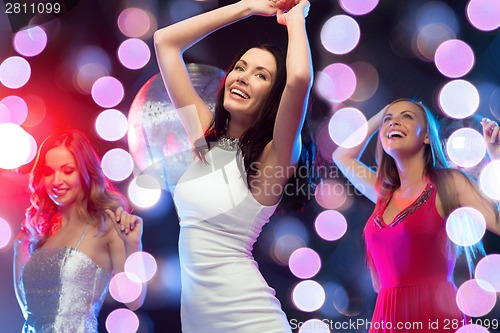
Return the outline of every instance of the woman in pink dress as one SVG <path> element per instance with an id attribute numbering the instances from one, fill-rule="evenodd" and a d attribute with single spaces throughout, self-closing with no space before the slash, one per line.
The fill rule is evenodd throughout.
<path id="1" fill-rule="evenodd" d="M 500 235 L 500 224 L 498 204 L 490 201 L 479 191 L 476 183 L 460 171 L 448 168 L 438 135 L 436 121 L 432 114 L 422 103 L 408 99 L 398 99 L 385 107 L 368 121 L 369 132 L 364 142 L 353 148 L 337 148 L 333 155 L 334 162 L 348 179 L 368 198 L 376 204 L 374 211 L 365 226 L 364 235 L 367 248 L 367 257 L 374 287 L 378 294 L 369 332 L 455 332 L 457 328 L 467 323 L 467 319 L 458 308 L 455 299 L 457 289 L 453 281 L 453 271 L 458 253 L 447 237 L 445 226 L 448 215 L 457 208 L 466 206 L 475 208 L 485 217 L 487 229 Z M 489 157 L 493 159 L 500 159 L 500 136 L 499 127 L 495 122 L 484 119 L 481 123 Z M 379 129 L 377 148 L 378 168 L 376 173 L 359 160 L 370 138 Z"/>

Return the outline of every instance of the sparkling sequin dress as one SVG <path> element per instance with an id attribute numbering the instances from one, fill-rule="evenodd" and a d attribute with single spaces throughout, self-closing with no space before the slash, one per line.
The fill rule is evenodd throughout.
<path id="1" fill-rule="evenodd" d="M 205 155 L 207 164 L 197 159 L 182 176 L 174 192 L 174 200 L 180 220 L 179 252 L 181 265 L 182 294 L 181 301 L 181 311 L 182 333 L 282 333 L 291 332 L 290 327 L 272 288 L 264 280 L 252 255 L 253 246 L 263 227 L 275 210 L 277 206 L 264 206 L 258 203 L 246 186 L 246 175 L 240 171 L 236 157 L 236 151 L 220 143 Z"/>
<path id="2" fill-rule="evenodd" d="M 436 191 L 434 185 L 429 183 L 416 201 L 398 214 L 389 225 L 383 219 L 383 214 L 388 203 L 379 203 L 373 214 L 367 222 L 364 232 L 370 266 L 375 271 L 380 283 L 380 287 L 371 323 L 370 333 L 393 332 L 431 332 L 435 333 L 446 332 L 455 332 L 457 328 L 463 325 L 465 318 L 458 308 L 455 299 L 457 289 L 453 281 L 453 271 L 456 260 L 455 251 L 450 247 L 445 228 L 445 222 L 436 209 Z"/>
<path id="3" fill-rule="evenodd" d="M 75 247 L 51 248 L 40 248 L 35 251 L 27 263 L 22 274 L 21 283 L 21 290 L 24 290 L 28 315 L 22 331 L 24 333 L 94 333 L 98 331 L 97 316 L 104 300 L 111 276 L 110 272 L 99 267 L 86 255 L 78 250 L 79 245 L 85 234 L 86 229 Z"/>

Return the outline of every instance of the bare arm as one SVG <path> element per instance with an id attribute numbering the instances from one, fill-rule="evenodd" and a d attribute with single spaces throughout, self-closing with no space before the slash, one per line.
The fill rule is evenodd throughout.
<path id="1" fill-rule="evenodd" d="M 387 108 L 386 106 L 374 116 L 368 120 L 368 132 L 364 141 L 355 147 L 351 148 L 346 148 L 340 147 L 336 148 L 332 156 L 334 162 L 347 179 L 361 192 L 369 199 L 376 204 L 377 198 L 377 194 L 375 190 L 376 178 L 376 173 L 366 165 L 360 161 L 360 159 L 367 145 L 374 134 L 378 131 Z"/>
<path id="2" fill-rule="evenodd" d="M 297 163 L 301 153 L 301 132 L 306 114 L 308 99 L 312 83 L 313 75 L 311 53 L 305 25 L 310 5 L 307 0 L 302 0 L 285 14 L 280 10 L 277 17 L 278 22 L 287 27 L 288 43 L 286 62 L 287 81 L 281 99 L 273 131 L 272 149 L 272 153 L 275 154 L 278 165 L 287 166 L 294 165 Z"/>
<path id="3" fill-rule="evenodd" d="M 481 193 L 476 183 L 466 178 L 466 176 L 456 170 L 451 178 L 452 179 L 454 188 L 457 189 L 458 203 L 458 207 L 471 207 L 479 211 L 485 219 L 487 229 L 495 234 L 500 235 L 500 228 L 499 207 L 498 202 L 494 202 Z"/>
<path id="4" fill-rule="evenodd" d="M 266 205 L 272 205 L 279 201 L 281 194 L 274 191 L 267 191 L 266 188 L 282 188 L 293 174 L 301 154 L 302 143 L 301 138 L 301 132 L 307 110 L 307 105 L 312 82 L 312 65 L 310 49 L 305 24 L 310 5 L 307 0 L 296 0 L 297 4 L 288 12 L 284 14 L 280 9 L 278 12 L 277 19 L 279 23 L 287 27 L 288 43 L 286 58 L 286 70 L 287 78 L 284 90 L 281 97 L 273 130 L 273 138 L 264 149 L 258 161 L 260 170 L 276 170 L 271 172 L 265 171 L 259 173 L 252 181 L 252 193 L 259 202 Z M 278 7 L 282 5 L 281 1 L 277 3 Z"/>
<path id="5" fill-rule="evenodd" d="M 192 17 L 156 31 L 154 36 L 156 52 L 160 70 L 168 93 L 175 108 L 195 107 L 196 114 L 194 118 L 192 112 L 188 112 L 187 116 L 181 112 L 179 116 L 192 143 L 199 138 L 212 122 L 212 114 L 202 99 L 195 90 L 192 84 L 182 55 L 186 49 L 209 34 L 223 27 L 252 15 L 270 16 L 275 14 L 277 10 L 273 1 L 265 0 L 243 0 L 238 2 Z M 197 117 L 197 121 L 192 119 Z"/>
<path id="6" fill-rule="evenodd" d="M 106 211 L 115 228 L 116 232 L 111 231 L 110 235 L 111 239 L 108 244 L 111 260 L 113 267 L 113 273 L 116 274 L 124 271 L 125 261 L 130 255 L 136 252 L 142 251 L 142 239 L 143 223 L 142 218 L 128 213 L 120 208 L 119 207 L 115 213 L 107 209 Z M 142 291 L 138 298 L 131 302 L 126 304 L 131 310 L 137 310 L 143 303 L 146 295 L 147 287 L 147 283 L 142 283 Z"/>
<path id="7" fill-rule="evenodd" d="M 487 229 L 495 234 L 500 235 L 500 221 L 499 204 L 482 194 L 478 188 L 477 184 L 472 183 L 461 174 L 456 172 L 452 178 L 456 189 L 462 189 L 457 191 L 458 195 L 459 205 L 464 206 L 472 207 L 481 212 L 485 219 Z M 481 123 L 483 127 L 483 134 L 486 144 L 488 154 L 491 160 L 500 160 L 500 129 L 495 122 L 484 118 Z"/>
<path id="8" fill-rule="evenodd" d="M 24 318 L 26 319 L 27 317 L 26 301 L 24 291 L 21 287 L 21 278 L 24 267 L 30 256 L 29 249 L 29 239 L 27 238 L 25 233 L 21 232 L 17 237 L 14 243 L 14 258 L 13 262 L 14 286 L 15 294 L 20 307 Z"/>

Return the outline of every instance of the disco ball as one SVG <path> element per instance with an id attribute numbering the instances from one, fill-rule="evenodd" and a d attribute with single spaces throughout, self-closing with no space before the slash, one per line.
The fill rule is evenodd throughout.
<path id="1" fill-rule="evenodd" d="M 181 176 L 193 160 L 193 151 L 189 140 L 172 104 L 165 88 L 160 74 L 156 74 L 143 85 L 132 102 L 128 115 L 128 143 L 130 152 L 140 173 L 154 176 L 165 190 L 171 190 Z M 218 91 L 224 76 L 224 71 L 216 67 L 202 64 L 188 64 L 187 69 L 194 88 L 213 113 Z"/>

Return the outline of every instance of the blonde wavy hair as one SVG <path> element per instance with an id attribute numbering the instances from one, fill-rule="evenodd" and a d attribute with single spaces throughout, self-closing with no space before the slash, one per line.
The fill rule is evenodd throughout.
<path id="1" fill-rule="evenodd" d="M 88 219 L 89 223 L 98 228 L 99 232 L 106 232 L 110 226 L 104 209 L 116 210 L 119 206 L 128 209 L 127 199 L 109 182 L 102 171 L 100 160 L 96 152 L 87 138 L 82 132 L 74 129 L 55 133 L 46 138 L 40 147 L 31 172 L 29 184 L 31 205 L 27 208 L 21 232 L 26 234 L 35 248 L 41 246 L 49 236 L 55 233 L 59 227 L 61 222 L 58 212 L 58 207 L 48 196 L 44 182 L 45 157 L 48 151 L 57 147 L 65 147 L 73 156 L 80 175 L 83 188 L 77 199 L 78 205 L 78 212 L 81 217 Z"/>

